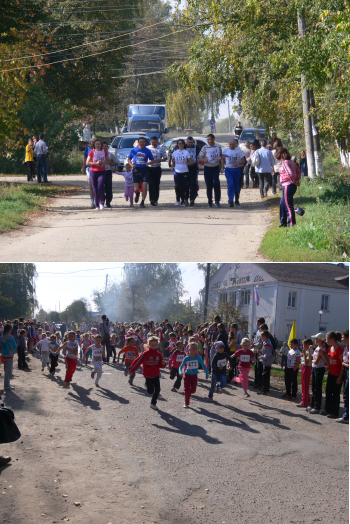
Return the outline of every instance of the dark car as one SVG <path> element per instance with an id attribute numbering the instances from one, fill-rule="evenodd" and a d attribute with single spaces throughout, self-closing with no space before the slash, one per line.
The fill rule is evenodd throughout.
<path id="1" fill-rule="evenodd" d="M 257 128 L 247 128 L 243 129 L 239 139 L 239 144 L 244 143 L 249 140 L 252 144 L 253 143 L 255 139 L 257 132 L 259 135 L 259 141 L 262 139 L 266 138 L 266 132 L 265 128 L 259 127 Z"/>
<path id="2" fill-rule="evenodd" d="M 164 143 L 162 145 L 165 149 L 167 153 L 168 163 L 169 167 L 171 167 L 171 156 L 175 149 L 177 142 L 177 141 L 181 139 L 185 141 L 187 140 L 188 136 L 177 136 L 179 137 L 172 138 L 168 140 Z M 201 150 L 204 145 L 208 145 L 207 144 L 206 138 L 193 136 L 196 146 L 197 144 Z"/>

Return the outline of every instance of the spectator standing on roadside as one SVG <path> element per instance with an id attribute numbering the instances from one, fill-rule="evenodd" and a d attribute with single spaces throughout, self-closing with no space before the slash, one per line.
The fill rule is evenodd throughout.
<path id="1" fill-rule="evenodd" d="M 251 142 L 247 140 L 244 144 L 240 144 L 239 147 L 242 151 L 244 154 L 246 159 L 246 163 L 243 168 L 240 186 L 242 190 L 243 188 L 244 182 L 245 180 L 245 189 L 249 188 L 249 173 L 251 166 L 251 162 L 250 158 L 251 154 L 251 148 L 250 150 Z"/>
<path id="2" fill-rule="evenodd" d="M 289 151 L 286 148 L 282 147 L 276 151 L 276 160 L 281 160 L 282 164 L 280 168 L 280 182 L 282 186 L 282 195 L 280 203 L 280 227 L 290 227 L 296 224 L 293 197 L 297 190 L 297 188 L 300 184 L 301 172 L 296 163 L 292 161 Z"/>
<path id="3" fill-rule="evenodd" d="M 91 208 L 93 209 L 95 208 L 95 204 L 94 193 L 91 181 L 90 170 L 90 166 L 87 166 L 86 164 L 88 156 L 92 148 L 94 142 L 92 139 L 90 145 L 85 148 L 83 158 L 83 165 L 81 171 L 83 174 L 85 171 L 88 180 L 90 197 L 91 201 Z"/>
<path id="4" fill-rule="evenodd" d="M 275 159 L 271 151 L 266 148 L 267 142 L 266 140 L 261 140 L 261 146 L 259 150 L 254 154 L 259 156 L 259 165 L 255 166 L 255 170 L 259 177 L 259 182 L 260 194 L 261 198 L 267 197 L 270 181 L 271 175 L 273 171 L 273 167 L 275 164 Z"/>
<path id="5" fill-rule="evenodd" d="M 342 381 L 338 380 L 340 377 L 342 369 L 343 356 L 344 348 L 339 344 L 336 332 L 328 332 L 326 335 L 326 341 L 328 346 L 324 356 L 328 366 L 328 372 L 326 388 L 326 394 L 325 411 L 328 418 L 339 418 L 340 394 Z"/>
<path id="6" fill-rule="evenodd" d="M 35 171 L 35 166 L 33 152 L 34 151 L 34 147 L 32 138 L 29 138 L 28 143 L 26 147 L 25 161 L 27 168 L 27 181 L 29 182 L 33 180 Z"/>
<path id="7" fill-rule="evenodd" d="M 310 403 L 310 397 L 309 392 L 310 380 L 312 372 L 313 345 L 313 344 L 310 338 L 305 338 L 302 343 L 302 351 L 301 362 L 302 366 L 301 373 L 302 400 L 297 406 L 307 408 Z"/>
<path id="8" fill-rule="evenodd" d="M 107 208 L 111 208 L 111 202 L 113 198 L 112 181 L 112 164 L 117 163 L 117 159 L 113 153 L 108 153 L 108 147 L 109 147 L 107 142 L 103 142 L 103 149 L 107 153 L 110 163 L 105 165 L 106 176 L 105 180 L 104 189 L 104 200 Z"/>
<path id="9" fill-rule="evenodd" d="M 287 362 L 287 356 L 289 349 L 289 348 L 286 341 L 285 341 L 281 349 L 281 368 L 283 371 L 283 366 L 287 367 L 286 366 Z"/>
<path id="10" fill-rule="evenodd" d="M 242 133 L 243 129 L 243 128 L 240 121 L 238 121 L 237 124 L 234 129 L 234 134 L 239 140 Z"/>
<path id="11" fill-rule="evenodd" d="M 0 338 L 0 352 L 4 367 L 4 390 L 10 390 L 15 388 L 11 385 L 10 382 L 13 366 L 13 358 L 17 348 L 14 337 L 11 334 L 12 328 L 11 324 L 7 323 L 4 327 L 3 334 Z"/>
<path id="12" fill-rule="evenodd" d="M 289 344 L 291 349 L 289 351 L 287 357 L 287 365 L 285 369 L 285 379 L 286 393 L 281 397 L 290 400 L 295 400 L 297 396 L 298 386 L 298 379 L 297 381 L 299 366 L 300 366 L 301 356 L 300 352 L 298 348 L 298 339 L 292 339 Z"/>
<path id="13" fill-rule="evenodd" d="M 282 165 L 282 161 L 276 159 L 276 153 L 278 148 L 283 147 L 282 141 L 280 139 L 276 139 L 273 143 L 272 153 L 275 159 L 275 165 L 273 166 L 272 183 L 272 194 L 276 194 L 277 192 L 277 186 L 282 187 L 279 182 L 280 174 L 280 169 Z"/>
<path id="14" fill-rule="evenodd" d="M 220 165 L 222 154 L 222 150 L 221 146 L 215 143 L 215 137 L 212 133 L 206 136 L 208 144 L 203 146 L 198 156 L 198 161 L 204 160 L 204 176 L 207 189 L 208 206 L 212 208 L 213 198 L 212 193 L 214 187 L 214 193 L 215 203 L 217 207 L 220 207 L 221 193 L 220 181 L 219 177 L 220 173 Z"/>
<path id="15" fill-rule="evenodd" d="M 47 164 L 46 155 L 48 148 L 44 140 L 44 134 L 39 134 L 39 141 L 35 144 L 34 149 L 36 154 L 37 168 L 37 183 L 48 183 L 47 176 Z"/>
<path id="16" fill-rule="evenodd" d="M 300 167 L 301 173 L 303 177 L 308 176 L 307 159 L 306 154 L 306 150 L 305 152 L 304 150 L 300 152 Z"/>
<path id="17" fill-rule="evenodd" d="M 344 390 L 343 394 L 344 406 L 344 412 L 341 418 L 336 419 L 336 422 L 341 423 L 349 424 L 349 330 L 345 330 L 342 334 L 342 341 L 345 345 L 344 349 L 342 366 L 342 370 L 340 378 L 344 383 Z"/>

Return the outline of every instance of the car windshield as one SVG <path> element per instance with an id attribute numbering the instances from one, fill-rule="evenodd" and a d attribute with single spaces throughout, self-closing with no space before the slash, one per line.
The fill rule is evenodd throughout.
<path id="1" fill-rule="evenodd" d="M 111 147 L 116 148 L 117 148 L 120 141 L 122 137 L 116 136 L 118 137 L 115 137 L 111 145 Z"/>
<path id="2" fill-rule="evenodd" d="M 119 144 L 118 148 L 122 148 L 131 149 L 134 147 L 136 147 L 137 143 L 137 137 L 130 137 L 126 138 L 123 138 Z M 149 145 L 150 145 L 150 140 L 148 137 L 144 137 L 146 141 L 146 146 Z"/>
<path id="3" fill-rule="evenodd" d="M 157 114 L 163 119 L 165 118 L 165 108 L 161 106 L 133 106 L 135 107 L 130 107 L 129 112 L 129 117 L 130 117 L 134 114 L 146 115 Z"/>
<path id="4" fill-rule="evenodd" d="M 130 130 L 135 132 L 136 131 L 145 131 L 160 132 L 160 126 L 159 122 L 154 121 L 150 120 L 139 120 L 135 121 L 131 122 Z"/>
<path id="5" fill-rule="evenodd" d="M 260 138 L 261 139 L 265 138 L 265 130 L 259 130 L 257 131 L 253 129 L 251 130 L 246 129 L 245 131 L 244 129 L 240 136 L 240 140 L 248 141 L 246 140 L 254 141 L 256 136 L 256 133 L 258 133 Z"/>

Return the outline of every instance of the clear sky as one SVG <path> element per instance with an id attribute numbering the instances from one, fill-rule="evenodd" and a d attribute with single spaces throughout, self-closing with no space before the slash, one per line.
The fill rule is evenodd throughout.
<path id="1" fill-rule="evenodd" d="M 36 289 L 37 299 L 40 305 L 44 310 L 49 311 L 53 310 L 62 311 L 74 300 L 84 297 L 91 301 L 92 292 L 96 289 L 104 289 L 107 273 L 109 280 L 121 280 L 122 274 L 123 263 L 92 263 L 88 262 L 80 263 L 72 263 L 36 262 L 36 268 L 38 273 L 38 277 L 36 281 Z M 183 282 L 185 289 L 188 293 L 183 296 L 183 300 L 189 300 L 191 295 L 192 301 L 198 296 L 198 291 L 204 287 L 204 277 L 203 272 L 198 270 L 196 263 L 179 263 L 183 278 Z"/>

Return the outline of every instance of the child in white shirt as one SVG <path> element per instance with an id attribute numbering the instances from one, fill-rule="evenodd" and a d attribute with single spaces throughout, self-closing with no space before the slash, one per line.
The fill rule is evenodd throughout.
<path id="1" fill-rule="evenodd" d="M 119 172 L 117 171 L 115 172 L 117 175 L 124 176 L 125 180 L 125 200 L 128 201 L 130 197 L 130 206 L 133 207 L 133 198 L 134 190 L 133 175 L 131 166 L 127 163 L 125 167 L 125 172 Z"/>

